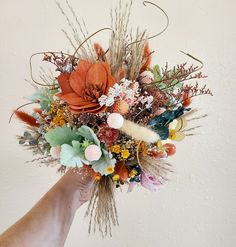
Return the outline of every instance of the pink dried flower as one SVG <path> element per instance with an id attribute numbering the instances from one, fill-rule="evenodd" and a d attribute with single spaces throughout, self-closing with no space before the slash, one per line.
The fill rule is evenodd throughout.
<path id="1" fill-rule="evenodd" d="M 161 184 L 156 178 L 156 177 L 148 173 L 142 172 L 141 175 L 141 185 L 147 189 L 151 191 L 154 191 L 155 192 L 159 190 L 161 186 Z"/>
<path id="2" fill-rule="evenodd" d="M 144 84 L 149 84 L 153 83 L 154 80 L 154 76 L 152 72 L 150 71 L 145 71 L 141 73 L 140 76 L 140 82 Z"/>

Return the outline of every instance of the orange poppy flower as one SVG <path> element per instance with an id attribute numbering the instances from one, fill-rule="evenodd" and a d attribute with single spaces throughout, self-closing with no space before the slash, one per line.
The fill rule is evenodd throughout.
<path id="1" fill-rule="evenodd" d="M 108 93 L 109 88 L 115 84 L 115 80 L 111 73 L 110 67 L 107 62 L 103 63 L 91 63 L 84 60 L 80 60 L 76 70 L 71 73 L 65 73 L 61 74 L 58 78 L 58 82 L 61 88 L 61 93 L 57 94 L 58 97 L 64 101 L 69 105 L 69 109 L 72 113 L 76 114 L 83 113 L 99 113 L 105 111 L 106 107 L 100 105 L 98 101 L 99 97 L 103 95 Z"/>

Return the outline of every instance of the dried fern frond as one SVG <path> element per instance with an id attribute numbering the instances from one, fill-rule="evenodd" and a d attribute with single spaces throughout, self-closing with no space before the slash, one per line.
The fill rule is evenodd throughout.
<path id="1" fill-rule="evenodd" d="M 95 234 L 96 230 L 97 230 L 101 233 L 103 237 L 108 235 L 112 236 L 111 229 L 112 231 L 112 226 L 117 226 L 119 225 L 117 211 L 114 196 L 114 190 L 115 186 L 111 179 L 111 178 L 104 176 L 100 180 L 96 182 L 88 208 L 86 214 L 86 216 L 90 217 L 89 228 L 89 232 L 90 234 L 92 230 Z"/>

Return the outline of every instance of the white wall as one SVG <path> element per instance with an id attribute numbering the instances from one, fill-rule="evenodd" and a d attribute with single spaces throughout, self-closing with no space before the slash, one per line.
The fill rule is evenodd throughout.
<path id="1" fill-rule="evenodd" d="M 236 17 L 235 13 L 236 5 L 235 0 L 159 0 L 158 3 L 168 12 L 171 22 L 169 29 L 165 34 L 151 42 L 152 48 L 157 51 L 153 62 L 164 65 L 167 60 L 172 64 L 190 60 L 177 51 L 182 50 L 189 52 L 205 61 L 205 73 L 209 75 L 207 81 L 214 93 L 214 97 L 200 97 L 196 99 L 194 104 L 204 113 L 208 113 L 209 117 L 201 122 L 203 127 L 198 135 L 187 139 L 177 146 L 178 151 L 176 156 L 171 159 L 175 172 L 172 176 L 171 181 L 160 193 L 153 194 L 138 188 L 133 194 L 118 193 L 117 197 L 120 220 L 120 227 L 114 230 L 114 238 L 102 240 L 97 236 L 87 237 L 87 222 L 82 221 L 85 207 L 78 211 L 66 244 L 67 247 L 82 246 L 108 246 L 121 247 L 140 246 L 151 247 L 157 246 L 168 247 L 174 246 L 181 247 L 234 247 L 236 240 L 236 216 L 235 212 L 236 192 L 235 124 L 236 60 L 236 31 L 235 27 Z M 32 1 L 28 0 L 0 0 L 0 141 L 0 232 L 7 228 L 26 212 L 59 178 L 54 169 L 24 163 L 32 158 L 31 153 L 18 146 L 15 135 L 23 130 L 18 121 L 13 121 L 11 125 L 7 123 L 10 112 L 17 106 L 25 102 L 23 97 L 31 94 L 34 90 L 23 80 L 29 77 L 29 70 L 28 59 L 31 54 L 38 51 L 55 50 L 66 50 L 68 43 L 60 31 L 60 27 L 65 27 L 63 18 L 60 14 L 53 0 Z M 69 0 L 75 8 L 85 18 L 90 33 L 109 24 L 109 7 L 118 2 L 114 0 Z M 135 1 L 132 21 L 142 27 L 148 27 L 150 34 L 157 32 L 164 22 L 161 16 L 151 7 L 146 9 L 141 5 L 141 1 Z M 107 38 L 108 34 L 98 36 L 98 41 Z"/>

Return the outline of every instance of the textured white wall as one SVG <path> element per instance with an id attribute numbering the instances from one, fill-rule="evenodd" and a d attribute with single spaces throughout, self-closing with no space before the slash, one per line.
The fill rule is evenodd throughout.
<path id="1" fill-rule="evenodd" d="M 168 12 L 171 22 L 169 29 L 165 34 L 151 42 L 152 48 L 157 51 L 154 58 L 154 62 L 164 65 L 167 60 L 172 64 L 190 60 L 177 51 L 182 50 L 189 52 L 205 61 L 205 73 L 209 74 L 208 83 L 214 93 L 214 97 L 200 97 L 195 100 L 195 105 L 204 113 L 209 113 L 209 118 L 202 120 L 202 128 L 199 135 L 189 138 L 177 145 L 178 153 L 171 161 L 174 166 L 175 173 L 171 176 L 172 181 L 160 192 L 155 195 L 140 188 L 131 194 L 117 193 L 118 208 L 120 217 L 120 227 L 114 230 L 114 238 L 102 240 L 97 236 L 87 237 L 87 222 L 82 221 L 85 207 L 79 210 L 72 227 L 66 245 L 67 247 L 82 246 L 108 246 L 121 247 L 140 246 L 151 247 L 157 246 L 168 247 L 174 246 L 189 247 L 207 246 L 212 247 L 234 247 L 236 240 L 236 215 L 235 210 L 236 194 L 235 121 L 235 108 L 236 74 L 235 64 L 236 46 L 235 14 L 236 4 L 235 0 L 161 0 L 157 2 Z M 66 50 L 68 43 L 59 29 L 66 26 L 53 0 L 32 1 L 28 0 L 1 0 L 0 17 L 0 152 L 0 232 L 7 228 L 26 212 L 59 178 L 54 169 L 24 163 L 31 158 L 31 153 L 23 150 L 18 145 L 15 139 L 15 134 L 22 132 L 19 122 L 13 121 L 11 125 L 7 123 L 9 115 L 12 109 L 25 101 L 23 97 L 31 94 L 33 90 L 23 79 L 29 78 L 29 70 L 28 59 L 31 54 L 38 51 L 55 50 Z M 113 0 L 70 0 L 75 9 L 85 18 L 90 33 L 109 24 L 109 7 L 115 5 L 117 1 Z M 157 32 L 164 23 L 163 18 L 152 7 L 144 9 L 139 1 L 135 1 L 132 22 L 143 27 L 147 27 L 150 34 Z M 98 36 L 98 40 L 104 40 L 108 34 Z"/>

